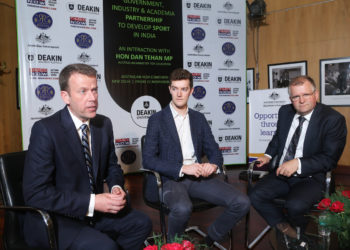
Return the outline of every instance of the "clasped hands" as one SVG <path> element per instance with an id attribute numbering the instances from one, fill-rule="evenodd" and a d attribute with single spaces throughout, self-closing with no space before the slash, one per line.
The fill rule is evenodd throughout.
<path id="1" fill-rule="evenodd" d="M 192 163 L 194 164 L 187 165 L 183 165 L 182 168 L 182 173 L 189 175 L 192 175 L 198 178 L 202 176 L 203 177 L 207 177 L 211 175 L 217 171 L 217 165 L 209 163 Z"/>
<path id="2" fill-rule="evenodd" d="M 284 176 L 289 177 L 293 175 L 298 169 L 298 165 L 299 163 L 297 159 L 296 158 L 289 161 L 287 161 L 282 164 L 277 168 L 276 173 L 277 176 L 281 175 Z M 270 158 L 267 156 L 266 155 L 259 157 L 257 160 L 259 163 L 255 166 L 260 167 L 270 162 Z"/>
<path id="3" fill-rule="evenodd" d="M 115 214 L 125 207 L 126 203 L 126 195 L 124 191 L 119 187 L 114 187 L 111 193 L 106 193 L 96 194 L 95 199 L 95 210 L 100 212 L 109 213 Z"/>

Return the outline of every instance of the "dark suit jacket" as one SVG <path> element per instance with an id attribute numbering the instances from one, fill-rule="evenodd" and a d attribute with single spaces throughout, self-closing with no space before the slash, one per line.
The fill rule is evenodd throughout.
<path id="1" fill-rule="evenodd" d="M 143 167 L 146 169 L 154 170 L 160 173 L 164 182 L 170 179 L 177 181 L 180 179 L 179 174 L 181 168 L 183 164 L 183 160 L 180 142 L 175 123 L 169 105 L 159 112 L 158 112 L 150 117 L 148 123 L 145 142 L 143 149 Z M 222 170 L 223 158 L 218 146 L 213 136 L 210 128 L 203 114 L 193 110 L 189 109 L 188 113 L 190 122 L 192 140 L 197 159 L 201 164 L 201 159 L 203 155 L 206 155 L 210 163 L 215 164 Z M 149 199 L 154 200 L 157 193 L 155 183 L 155 181 L 149 181 L 150 185 L 146 190 L 147 190 L 146 194 Z"/>
<path id="2" fill-rule="evenodd" d="M 69 245 L 74 236 L 79 232 L 80 227 L 78 227 L 76 222 L 84 220 L 87 213 L 90 199 L 90 190 L 89 181 L 80 139 L 71 117 L 67 108 L 67 106 L 50 117 L 41 120 L 35 123 L 32 128 L 29 146 L 24 169 L 23 184 L 23 189 L 25 204 L 52 212 L 57 223 L 60 246 Z M 113 140 L 114 140 L 111 121 L 108 118 L 98 114 L 96 117 L 90 120 L 91 143 L 93 163 L 93 172 L 96 185 L 97 193 L 102 193 L 104 179 L 107 182 L 109 187 L 116 185 L 123 187 L 124 183 L 123 173 L 117 162 Z M 39 228 L 39 223 L 37 219 L 31 215 L 27 215 L 25 222 L 25 231 L 26 239 L 37 233 L 37 228 Z"/>
<path id="3" fill-rule="evenodd" d="M 324 183 L 326 173 L 337 166 L 337 163 L 343 151 L 346 141 L 347 129 L 345 119 L 342 115 L 333 109 L 318 102 L 312 114 L 306 134 L 303 149 L 303 157 L 300 159 L 302 167 L 302 171 L 299 177 L 306 177 L 311 176 L 321 183 Z M 291 104 L 280 107 L 276 132 L 268 146 L 266 153 L 272 157 L 277 155 L 280 160 L 284 147 L 293 118 L 296 112 Z"/>

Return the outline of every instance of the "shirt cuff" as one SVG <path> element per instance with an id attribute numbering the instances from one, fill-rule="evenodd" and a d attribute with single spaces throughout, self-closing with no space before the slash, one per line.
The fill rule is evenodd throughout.
<path id="1" fill-rule="evenodd" d="M 182 171 L 182 166 L 179 173 L 179 176 L 180 178 L 184 176 L 184 173 Z"/>
<path id="2" fill-rule="evenodd" d="M 295 158 L 298 160 L 298 165 L 297 174 L 299 174 L 300 176 L 301 172 L 301 162 L 299 158 Z"/>
<path id="3" fill-rule="evenodd" d="M 95 194 L 91 194 L 90 197 L 90 199 L 88 211 L 86 215 L 86 216 L 91 217 L 93 217 L 94 213 L 95 199 Z"/>
<path id="4" fill-rule="evenodd" d="M 118 187 L 119 188 L 122 190 L 124 189 L 120 188 L 122 187 L 118 185 L 114 185 L 111 189 L 111 194 L 113 189 Z"/>

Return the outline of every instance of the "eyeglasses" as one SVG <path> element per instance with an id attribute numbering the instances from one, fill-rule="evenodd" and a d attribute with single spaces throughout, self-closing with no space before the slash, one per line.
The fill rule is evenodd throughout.
<path id="1" fill-rule="evenodd" d="M 299 101 L 302 96 L 303 100 L 304 98 L 306 99 L 311 97 L 315 92 L 314 90 L 312 93 L 308 93 L 300 95 L 290 97 L 293 102 L 295 102 Z"/>

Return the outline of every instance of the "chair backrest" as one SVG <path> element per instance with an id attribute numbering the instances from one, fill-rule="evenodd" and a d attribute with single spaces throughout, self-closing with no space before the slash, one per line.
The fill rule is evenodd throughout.
<path id="1" fill-rule="evenodd" d="M 19 152 L 5 154 L 0 156 L 0 186 L 4 204 L 6 206 L 23 206 L 24 202 L 22 188 L 22 181 L 24 165 L 26 153 L 28 151 L 23 151 Z"/>
<path id="2" fill-rule="evenodd" d="M 24 202 L 22 188 L 22 181 L 23 173 L 26 151 L 4 154 L 0 156 L 0 187 L 4 205 L 8 207 L 19 206 L 23 206 Z M 11 249 L 15 246 L 20 248 L 17 249 L 27 249 L 25 246 L 22 227 L 24 216 L 24 212 L 20 213 L 11 211 L 5 211 L 5 220 L 4 229 L 3 242 L 5 249 Z"/>

